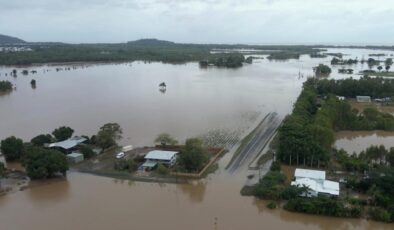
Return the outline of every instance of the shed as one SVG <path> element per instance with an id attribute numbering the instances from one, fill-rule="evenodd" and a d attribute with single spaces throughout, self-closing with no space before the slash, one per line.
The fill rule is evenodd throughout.
<path id="1" fill-rule="evenodd" d="M 47 147 L 53 148 L 57 147 L 66 150 L 71 149 L 84 142 L 88 140 L 87 139 L 83 137 L 80 137 L 76 136 L 71 138 L 70 138 L 66 140 L 49 144 L 49 146 Z"/>
<path id="2" fill-rule="evenodd" d="M 67 159 L 71 162 L 74 163 L 78 163 L 83 161 L 84 159 L 84 158 L 83 154 L 75 152 L 72 153 L 67 155 Z"/>
<path id="3" fill-rule="evenodd" d="M 371 97 L 369 96 L 356 96 L 357 102 L 362 103 L 367 103 L 371 102 Z"/>

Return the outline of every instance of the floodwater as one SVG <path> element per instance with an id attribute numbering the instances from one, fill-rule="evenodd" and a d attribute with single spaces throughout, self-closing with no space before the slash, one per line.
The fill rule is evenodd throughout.
<path id="1" fill-rule="evenodd" d="M 312 59 L 303 55 L 300 60 L 292 60 L 285 62 L 268 61 L 264 59 L 238 69 L 224 69 L 216 68 L 200 69 L 196 63 L 173 65 L 157 63 L 146 64 L 141 62 L 84 66 L 76 64 L 77 69 L 55 72 L 55 66 L 37 66 L 24 68 L 38 70 L 37 74 L 13 78 L 4 74 L 12 71 L 11 67 L 0 67 L 0 79 L 10 79 L 17 87 L 16 91 L 0 97 L 0 138 L 14 135 L 27 140 L 38 134 L 51 132 L 55 128 L 62 125 L 72 126 L 78 135 L 93 135 L 105 122 L 118 122 L 124 130 L 122 143 L 138 146 L 151 145 L 158 132 L 167 132 L 176 137 L 181 141 L 188 137 L 203 135 L 213 130 L 222 129 L 245 131 L 254 127 L 268 112 L 277 112 L 282 118 L 291 111 L 293 104 L 301 89 L 302 82 L 312 73 L 312 67 L 320 63 L 329 63 L 331 58 Z M 224 230 L 243 229 L 392 229 L 392 225 L 357 219 L 332 218 L 288 212 L 280 209 L 272 210 L 265 208 L 265 202 L 240 195 L 240 190 L 246 179 L 246 170 L 230 175 L 224 168 L 231 158 L 231 151 L 220 160 L 218 170 L 206 179 L 183 185 L 123 181 L 72 172 L 68 173 L 67 180 L 53 182 L 15 193 L 0 197 L 0 230 L 12 230 L 93 229 L 97 230 L 118 229 L 218 229 Z M 167 85 L 166 93 L 159 91 L 158 84 L 164 81 Z M 32 89 L 29 82 L 33 78 L 37 80 L 37 88 Z M 333 78 L 349 77 L 333 73 Z"/>
<path id="2" fill-rule="evenodd" d="M 382 131 L 341 131 L 336 134 L 336 141 L 334 145 L 337 149 L 343 149 L 350 154 L 355 153 L 357 154 L 365 150 L 372 145 L 383 145 L 387 148 L 394 147 L 394 132 Z"/>

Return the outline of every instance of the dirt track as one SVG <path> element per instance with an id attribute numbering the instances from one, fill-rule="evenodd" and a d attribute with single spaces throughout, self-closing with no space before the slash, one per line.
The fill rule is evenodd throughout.
<path id="1" fill-rule="evenodd" d="M 247 167 L 264 148 L 276 131 L 280 124 L 280 120 L 278 117 L 277 113 L 274 112 L 267 115 L 267 116 L 258 126 L 254 131 L 252 137 L 248 143 L 241 149 L 237 157 L 230 164 L 227 169 L 230 174 L 235 173 L 239 168 Z"/>

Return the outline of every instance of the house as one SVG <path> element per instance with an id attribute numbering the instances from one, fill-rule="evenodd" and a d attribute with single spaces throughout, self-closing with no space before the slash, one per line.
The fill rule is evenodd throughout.
<path id="1" fill-rule="evenodd" d="M 302 196 L 311 197 L 315 197 L 319 195 L 334 196 L 339 196 L 340 189 L 339 187 L 339 183 L 334 181 L 326 180 L 326 172 L 324 171 L 316 170 L 298 169 L 298 167 L 295 171 L 295 181 L 291 181 L 291 185 L 302 187 L 304 186 L 309 188 L 308 194 L 302 194 Z"/>
<path id="2" fill-rule="evenodd" d="M 83 154 L 77 152 L 73 152 L 73 153 L 66 155 L 68 160 L 73 163 L 78 163 L 83 161 L 84 159 L 84 158 Z"/>
<path id="3" fill-rule="evenodd" d="M 66 153 L 72 153 L 72 151 L 76 150 L 76 147 L 87 140 L 86 138 L 76 136 L 60 142 L 58 142 L 52 143 L 47 146 L 50 148 L 55 148 L 60 150 Z"/>
<path id="4" fill-rule="evenodd" d="M 176 161 L 178 153 L 179 152 L 173 151 L 154 150 L 147 153 L 144 158 L 146 160 L 142 166 L 141 166 L 143 170 L 150 170 L 156 166 L 159 163 L 163 164 L 169 167 L 173 166 L 176 162 Z"/>
<path id="5" fill-rule="evenodd" d="M 371 97 L 369 96 L 356 96 L 356 98 L 357 102 L 362 103 L 367 103 L 371 102 Z"/>

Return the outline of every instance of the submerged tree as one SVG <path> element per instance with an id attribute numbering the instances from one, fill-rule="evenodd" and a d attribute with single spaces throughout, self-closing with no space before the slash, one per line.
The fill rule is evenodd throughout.
<path id="1" fill-rule="evenodd" d="M 24 147 L 22 139 L 16 138 L 15 136 L 11 136 L 1 141 L 0 151 L 1 149 L 1 151 L 4 155 L 6 159 L 11 161 L 15 160 L 19 160 L 22 156 L 24 152 Z"/>
<path id="2" fill-rule="evenodd" d="M 175 145 L 179 142 L 177 140 L 172 137 L 171 136 L 170 134 L 166 133 L 161 133 L 163 134 L 159 134 L 155 140 L 155 143 L 159 143 L 164 146 L 167 145 Z"/>

